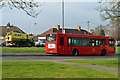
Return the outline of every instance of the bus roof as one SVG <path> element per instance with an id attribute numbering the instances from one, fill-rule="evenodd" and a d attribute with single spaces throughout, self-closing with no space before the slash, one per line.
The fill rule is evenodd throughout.
<path id="1" fill-rule="evenodd" d="M 81 37 L 94 38 L 101 38 L 114 39 L 114 37 L 110 36 L 102 36 L 90 35 L 79 34 L 75 34 L 63 33 L 48 33 L 45 35 L 50 34 L 54 34 L 63 35 L 71 37 Z"/>

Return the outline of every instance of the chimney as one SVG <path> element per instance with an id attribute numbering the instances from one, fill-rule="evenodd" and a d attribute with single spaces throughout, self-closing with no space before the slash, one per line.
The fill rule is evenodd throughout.
<path id="1" fill-rule="evenodd" d="M 56 25 L 55 27 L 58 31 L 60 29 L 60 25 Z"/>
<path id="2" fill-rule="evenodd" d="M 63 27 L 62 29 L 62 33 L 65 33 L 65 29 Z"/>
<path id="3" fill-rule="evenodd" d="M 8 22 L 7 27 L 7 32 L 11 31 L 10 30 L 10 22 Z"/>
<path id="4" fill-rule="evenodd" d="M 81 28 L 80 25 L 79 27 L 78 25 L 76 29 L 78 29 L 80 32 Z"/>
<path id="5" fill-rule="evenodd" d="M 94 31 L 94 29 L 92 29 L 91 28 L 90 33 L 93 33 Z"/>
<path id="6" fill-rule="evenodd" d="M 10 22 L 8 22 L 7 27 L 10 27 Z"/>

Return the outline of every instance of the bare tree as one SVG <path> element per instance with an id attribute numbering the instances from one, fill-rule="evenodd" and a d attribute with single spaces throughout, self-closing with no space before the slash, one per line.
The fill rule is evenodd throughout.
<path id="1" fill-rule="evenodd" d="M 28 15 L 33 17 L 37 17 L 42 10 L 43 9 L 36 10 L 41 6 L 43 5 L 39 2 L 35 2 L 35 0 L 0 0 L 0 8 L 7 7 L 8 5 L 10 9 L 11 9 L 15 8 L 20 9 L 26 12 L 27 14 Z"/>
<path id="2" fill-rule="evenodd" d="M 100 5 L 97 10 L 100 11 L 100 15 L 103 21 L 104 20 L 108 20 L 109 19 L 110 20 L 117 25 L 118 25 L 119 21 L 118 10 L 119 4 L 118 0 L 104 0 L 107 2 L 103 2 L 103 0 L 100 0 L 102 1 L 98 3 L 100 3 Z M 109 2 L 110 1 L 112 2 Z"/>
<path id="3" fill-rule="evenodd" d="M 106 25 L 104 29 L 105 29 L 105 33 L 109 35 L 114 37 L 115 39 L 120 40 L 120 37 L 118 37 L 119 33 L 118 35 L 119 31 L 119 27 L 118 26 L 120 23 L 120 17 L 119 13 L 120 9 L 119 11 L 120 4 L 120 0 L 118 3 L 118 0 L 102 0 L 98 3 L 100 3 L 100 5 L 98 9 L 96 10 L 100 11 L 100 15 L 103 21 L 104 20 L 110 20 L 110 24 Z"/>
<path id="4" fill-rule="evenodd" d="M 109 24 L 104 27 L 105 31 L 106 34 L 112 36 L 117 40 L 119 40 L 119 38 L 118 34 L 119 36 L 118 31 L 118 27 L 115 23 L 114 25 L 114 22 L 111 21 L 110 24 Z"/>
<path id="5" fill-rule="evenodd" d="M 99 35 L 100 31 L 105 28 L 103 27 L 105 26 L 99 25 L 95 28 L 95 31 L 96 35 Z"/>
<path id="6" fill-rule="evenodd" d="M 101 25 L 96 27 L 95 30 L 96 35 L 99 35 L 100 31 L 103 30 L 104 30 L 105 35 L 112 36 L 117 40 L 119 40 L 118 34 L 119 36 L 118 31 L 118 27 L 115 23 L 114 25 L 114 22 L 111 21 L 110 23 L 105 26 L 103 26 Z"/>

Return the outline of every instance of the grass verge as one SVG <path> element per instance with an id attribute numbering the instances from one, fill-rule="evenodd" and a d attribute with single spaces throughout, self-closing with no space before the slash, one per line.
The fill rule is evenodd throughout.
<path id="1" fill-rule="evenodd" d="M 120 53 L 120 47 L 116 47 L 116 53 Z"/>
<path id="2" fill-rule="evenodd" d="M 107 59 L 103 60 L 66 60 L 61 62 L 66 62 L 77 63 L 88 64 L 97 65 L 111 67 L 118 68 L 118 61 L 119 63 L 118 59 Z"/>
<path id="3" fill-rule="evenodd" d="M 45 47 L 3 47 L 2 50 L 3 53 L 45 53 Z M 116 53 L 120 53 L 120 47 L 116 47 Z"/>
<path id="4" fill-rule="evenodd" d="M 2 50 L 3 53 L 45 53 L 45 47 L 3 47 Z"/>
<path id="5" fill-rule="evenodd" d="M 51 62 L 39 61 L 16 61 L 12 62 L 3 62 L 2 67 L 2 77 L 5 78 L 118 78 L 118 73 L 106 72 L 107 71 L 95 70 L 87 68 L 80 67 L 71 65 L 67 65 L 56 63 Z"/>

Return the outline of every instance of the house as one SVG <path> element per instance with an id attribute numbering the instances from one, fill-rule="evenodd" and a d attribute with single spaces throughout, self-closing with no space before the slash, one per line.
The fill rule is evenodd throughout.
<path id="1" fill-rule="evenodd" d="M 90 32 L 92 35 L 100 36 L 93 30 L 95 29 L 91 29 Z"/>
<path id="2" fill-rule="evenodd" d="M 11 26 L 9 22 L 7 25 L 8 26 L 0 26 L 0 42 L 5 40 L 4 37 L 6 36 L 7 32 L 13 32 L 24 33 L 26 32 L 24 32 L 19 28 L 16 26 Z"/>
<path id="3" fill-rule="evenodd" d="M 92 34 L 85 30 L 81 29 L 81 27 L 79 26 L 76 27 L 76 29 L 71 29 L 63 28 L 65 29 L 60 28 L 60 25 L 56 25 L 55 28 L 52 28 L 39 35 L 35 36 L 39 39 L 36 40 L 40 41 L 47 38 L 45 37 L 46 35 L 46 33 L 63 33 L 76 34 L 81 34 L 88 35 L 92 35 Z"/>

